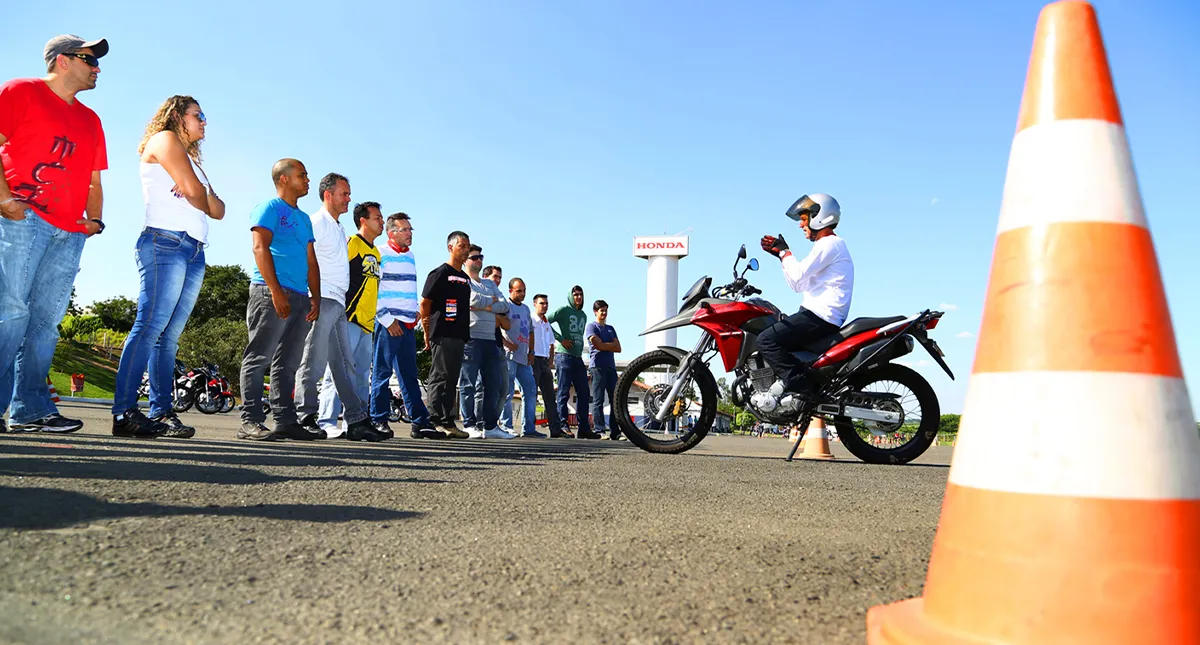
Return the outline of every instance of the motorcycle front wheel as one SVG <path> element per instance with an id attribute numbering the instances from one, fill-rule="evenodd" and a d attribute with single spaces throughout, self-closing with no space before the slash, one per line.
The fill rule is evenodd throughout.
<path id="1" fill-rule="evenodd" d="M 222 406 L 220 394 L 215 400 L 206 392 L 202 392 L 198 397 L 195 403 L 196 409 L 205 414 L 214 414 L 220 411 Z"/>
<path id="2" fill-rule="evenodd" d="M 177 413 L 181 413 L 186 411 L 191 408 L 194 403 L 193 397 L 190 391 L 185 388 L 177 387 L 174 392 L 172 409 Z"/>
<path id="3" fill-rule="evenodd" d="M 658 423 L 656 416 L 678 377 L 681 366 L 677 357 L 663 350 L 654 350 L 639 357 L 630 363 L 617 382 L 611 418 L 631 442 L 647 452 L 666 454 L 678 454 L 695 447 L 707 434 L 713 425 L 717 409 L 718 395 L 716 381 L 706 365 L 698 362 L 689 373 L 688 379 L 664 421 Z"/>

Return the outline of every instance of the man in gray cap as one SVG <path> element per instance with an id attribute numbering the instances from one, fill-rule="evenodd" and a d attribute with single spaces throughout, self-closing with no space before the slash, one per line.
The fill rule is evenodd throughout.
<path id="1" fill-rule="evenodd" d="M 86 41 L 72 34 L 52 38 L 43 49 L 48 74 L 43 78 L 17 78 L 0 85 L 0 230 L 0 414 L 11 406 L 9 421 L 12 431 L 72 432 L 82 427 L 82 422 L 62 417 L 51 399 L 46 381 L 59 336 L 57 326 L 66 312 L 85 239 L 103 231 L 101 171 L 108 168 L 105 137 L 99 117 L 75 97 L 78 93 L 95 88 L 99 70 L 99 60 L 110 48 L 105 40 Z M 8 430 L 0 421 L 0 431 Z"/>

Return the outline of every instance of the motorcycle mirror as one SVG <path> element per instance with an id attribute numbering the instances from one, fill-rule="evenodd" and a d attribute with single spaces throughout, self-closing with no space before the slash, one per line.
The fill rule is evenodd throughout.
<path id="1" fill-rule="evenodd" d="M 747 256 L 746 247 L 743 243 L 740 248 L 738 255 L 739 260 L 740 259 L 745 259 Z"/>
<path id="2" fill-rule="evenodd" d="M 759 264 L 756 258 L 750 258 L 748 266 L 749 270 L 753 271 L 757 271 L 759 268 Z"/>

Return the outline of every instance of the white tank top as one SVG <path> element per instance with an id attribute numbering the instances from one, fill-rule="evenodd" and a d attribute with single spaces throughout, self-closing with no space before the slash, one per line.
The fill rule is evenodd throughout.
<path id="1" fill-rule="evenodd" d="M 175 231 L 183 231 L 189 236 L 202 243 L 206 242 L 208 227 L 207 215 L 190 204 L 181 192 L 177 195 L 175 191 L 176 183 L 161 164 L 142 161 L 139 166 L 145 206 L 145 219 L 144 226 Z M 207 190 L 208 184 L 205 176 L 189 156 L 190 161 L 197 177 Z"/>

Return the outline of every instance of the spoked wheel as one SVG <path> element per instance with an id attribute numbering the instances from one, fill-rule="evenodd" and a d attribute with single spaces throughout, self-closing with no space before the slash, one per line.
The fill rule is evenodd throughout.
<path id="1" fill-rule="evenodd" d="M 654 350 L 633 360 L 619 379 L 615 389 L 613 419 L 632 443 L 649 452 L 672 454 L 685 452 L 699 443 L 712 427 L 717 409 L 717 385 L 712 375 L 705 365 L 699 364 L 692 369 L 679 395 L 661 423 L 656 418 L 677 379 L 681 366 L 677 357 L 662 350 Z"/>
<path id="2" fill-rule="evenodd" d="M 233 410 L 235 406 L 235 401 L 233 396 L 227 395 L 222 395 L 221 400 L 220 413 L 227 413 Z"/>
<path id="3" fill-rule="evenodd" d="M 940 407 L 935 393 L 926 380 L 913 370 L 898 364 L 887 364 L 852 378 L 849 385 L 852 391 L 850 405 L 887 413 L 893 420 L 889 421 L 871 420 L 840 416 L 833 418 L 839 439 L 849 451 L 864 462 L 875 464 L 902 464 L 910 462 L 925 452 L 936 438 L 940 417 Z"/>
<path id="4" fill-rule="evenodd" d="M 196 409 L 205 414 L 215 414 L 221 410 L 221 396 L 216 399 L 211 398 L 207 391 L 203 391 L 198 396 L 195 402 Z"/>
<path id="5" fill-rule="evenodd" d="M 182 413 L 191 408 L 194 403 L 193 397 L 188 389 L 178 387 L 174 390 L 173 403 L 173 410 L 177 413 Z"/>

